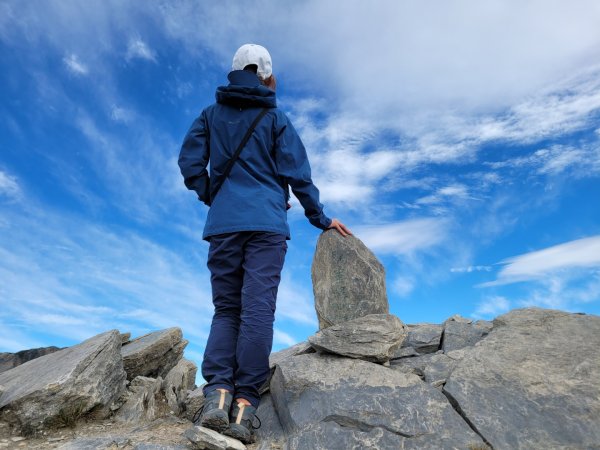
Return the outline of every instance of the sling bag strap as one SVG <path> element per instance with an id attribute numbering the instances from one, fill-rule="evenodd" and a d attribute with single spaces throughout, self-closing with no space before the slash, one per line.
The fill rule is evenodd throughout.
<path id="1" fill-rule="evenodd" d="M 263 108 L 260 112 L 256 117 L 248 129 L 245 134 L 230 160 L 229 160 L 221 178 L 217 180 L 214 187 L 211 191 L 211 201 L 215 198 L 225 180 L 229 175 L 231 171 L 233 166 L 237 160 L 241 152 L 247 143 L 251 136 L 254 130 L 260 121 L 268 111 L 270 108 Z"/>

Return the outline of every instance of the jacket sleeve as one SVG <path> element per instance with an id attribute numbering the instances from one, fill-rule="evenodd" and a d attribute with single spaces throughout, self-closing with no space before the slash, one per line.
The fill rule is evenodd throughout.
<path id="1" fill-rule="evenodd" d="M 196 192 L 198 196 L 199 200 L 210 206 L 210 180 L 207 168 L 210 156 L 208 128 L 206 124 L 206 116 L 204 110 L 201 115 L 195 120 L 184 139 L 179 156 L 178 163 L 187 188 Z"/>
<path id="2" fill-rule="evenodd" d="M 286 116 L 283 125 L 277 129 L 277 134 L 275 140 L 275 151 L 277 168 L 280 176 L 289 184 L 294 194 L 298 199 L 305 210 L 305 214 L 311 224 L 318 228 L 325 230 L 329 227 L 332 220 L 323 213 L 323 206 L 319 201 L 319 191 L 312 181 L 311 174 L 311 170 L 307 155 L 306 150 L 298 134 Z"/>

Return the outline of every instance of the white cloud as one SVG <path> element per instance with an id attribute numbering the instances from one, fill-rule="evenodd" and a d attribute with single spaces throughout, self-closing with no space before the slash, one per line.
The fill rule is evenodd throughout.
<path id="1" fill-rule="evenodd" d="M 110 116 L 113 121 L 128 124 L 133 120 L 135 116 L 134 112 L 128 109 L 114 105 L 111 108 Z"/>
<path id="2" fill-rule="evenodd" d="M 443 242 L 447 234 L 447 220 L 440 218 L 420 218 L 382 225 L 365 226 L 357 227 L 354 231 L 355 235 L 361 239 L 369 248 L 376 252 L 383 254 L 410 255 L 418 251 L 426 250 Z"/>
<path id="3" fill-rule="evenodd" d="M 126 59 L 129 60 L 137 58 L 146 60 L 156 62 L 156 57 L 155 53 L 142 39 L 138 37 L 130 40 L 128 46 L 126 55 Z"/>
<path id="4" fill-rule="evenodd" d="M 594 269 L 600 267 L 600 235 L 576 240 L 506 259 L 500 263 L 504 266 L 499 272 L 495 281 L 485 283 L 480 286 L 487 286 L 507 284 L 516 282 L 542 279 L 560 271 L 583 269 Z"/>
<path id="5" fill-rule="evenodd" d="M 79 60 L 78 56 L 74 54 L 69 55 L 64 57 L 63 62 L 69 70 L 73 73 L 77 75 L 84 75 L 88 74 L 89 70 L 87 66 Z"/>
<path id="6" fill-rule="evenodd" d="M 478 265 L 476 266 L 458 267 L 450 269 L 450 272 L 455 273 L 468 273 L 484 271 L 488 272 L 492 270 L 492 266 L 484 266 Z"/>
<path id="7" fill-rule="evenodd" d="M 19 199 L 22 195 L 22 191 L 18 183 L 17 178 L 1 170 L 0 171 L 0 197 L 4 196 L 5 197 L 11 200 L 15 200 Z"/>
<path id="8" fill-rule="evenodd" d="M 392 283 L 391 290 L 400 297 L 406 297 L 414 290 L 416 282 L 414 278 L 407 276 L 403 275 L 399 275 L 394 279 Z"/>
<path id="9" fill-rule="evenodd" d="M 316 326 L 317 324 L 316 313 L 314 305 L 314 297 L 312 291 L 294 282 L 288 270 L 284 269 L 280 285 L 278 290 L 276 314 L 277 320 L 282 319 L 288 319 L 298 324 Z"/>
<path id="10" fill-rule="evenodd" d="M 484 318 L 488 319 L 493 318 L 508 311 L 511 307 L 510 301 L 504 297 L 500 296 L 494 296 L 486 299 L 477 305 L 475 312 L 471 315 L 476 318 Z"/>
<path id="11" fill-rule="evenodd" d="M 289 347 L 297 343 L 299 341 L 298 340 L 289 334 L 284 332 L 277 328 L 275 328 L 274 331 L 274 343 L 284 345 Z"/>

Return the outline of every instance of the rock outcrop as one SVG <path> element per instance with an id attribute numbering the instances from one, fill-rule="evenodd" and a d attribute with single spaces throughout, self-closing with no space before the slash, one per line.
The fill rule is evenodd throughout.
<path id="1" fill-rule="evenodd" d="M 312 276 L 315 304 L 320 329 L 370 314 L 384 314 L 389 312 L 385 283 L 385 272 L 384 268 L 371 251 L 357 238 L 353 236 L 343 237 L 334 230 L 323 232 L 318 241 L 316 252 L 312 264 Z"/>
<path id="2" fill-rule="evenodd" d="M 307 341 L 271 355 L 274 374 L 262 398 L 257 414 L 263 425 L 256 431 L 257 443 L 246 447 L 250 450 L 294 449 L 327 450 L 340 448 L 407 449 L 533 449 L 546 448 L 593 449 L 600 440 L 600 317 L 533 308 L 511 311 L 488 323 L 454 316 L 440 325 L 428 324 L 407 325 L 408 335 L 392 355 L 389 367 L 381 363 L 382 357 L 372 361 L 316 350 Z M 120 447 L 142 449 L 229 448 L 243 449 L 243 445 L 192 425 L 191 420 L 204 401 L 201 389 L 191 385 L 195 366 L 182 358 L 174 367 L 169 350 L 162 352 L 169 367 L 166 378 L 135 376 L 126 388 L 120 349 L 121 336 L 112 330 L 72 347 L 41 357 L 0 374 L 3 392 L 0 396 L 0 449 L 19 443 L 29 448 L 100 449 Z M 377 331 L 369 338 L 370 317 L 322 330 L 319 335 L 328 334 L 328 348 L 373 341 Z M 76 435 L 61 432 L 62 426 L 83 417 Z M 42 430 L 48 435 L 24 439 L 14 434 Z M 172 340 L 174 348 L 185 341 Z M 164 371 L 159 361 L 156 372 Z M 337 333 L 341 329 L 357 331 Z"/>
<path id="3" fill-rule="evenodd" d="M 372 314 L 329 327 L 308 338 L 310 345 L 317 350 L 369 361 L 382 363 L 390 360 L 394 353 L 402 344 L 407 334 L 406 328 L 398 317 L 388 314 Z"/>
<path id="4" fill-rule="evenodd" d="M 183 339 L 181 329 L 175 327 L 144 335 L 126 343 L 121 350 L 125 370 L 127 373 L 127 380 L 133 380 L 136 376 L 155 377 L 159 377 L 164 378 L 183 356 L 183 352 L 189 341 Z"/>
<path id="5" fill-rule="evenodd" d="M 77 345 L 35 359 L 0 374 L 0 383 L 3 387 L 0 399 L 0 419 L 7 422 L 23 434 L 32 434 L 46 427 L 69 421 L 73 417 L 80 417 L 93 411 L 99 417 L 107 416 L 110 412 L 110 406 L 121 394 L 125 388 L 125 373 L 120 353 L 121 343 L 118 331 L 113 330 L 91 338 Z"/>
<path id="6" fill-rule="evenodd" d="M 0 352 L 0 373 L 18 366 L 33 359 L 58 351 L 60 348 L 53 346 L 47 347 L 24 350 L 14 353 Z"/>

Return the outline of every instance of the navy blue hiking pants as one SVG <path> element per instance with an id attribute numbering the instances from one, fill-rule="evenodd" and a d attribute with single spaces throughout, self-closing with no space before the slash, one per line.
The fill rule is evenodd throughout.
<path id="1" fill-rule="evenodd" d="M 202 365 L 202 374 L 207 383 L 203 389 L 205 395 L 219 387 L 231 391 L 235 398 L 244 398 L 257 408 L 260 401 L 259 389 L 269 376 L 269 355 L 272 349 L 274 316 L 280 276 L 287 248 L 286 237 L 280 234 L 265 232 L 237 232 L 211 236 L 208 260 L 208 267 L 211 273 L 211 280 L 214 314 Z"/>

